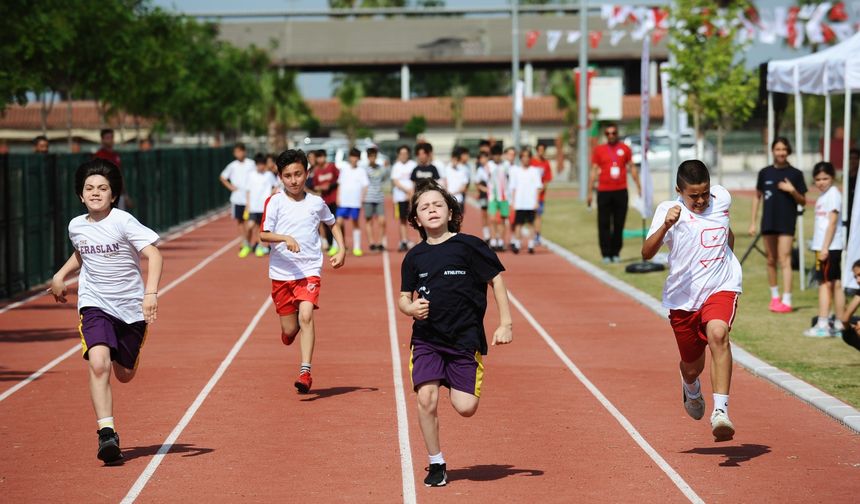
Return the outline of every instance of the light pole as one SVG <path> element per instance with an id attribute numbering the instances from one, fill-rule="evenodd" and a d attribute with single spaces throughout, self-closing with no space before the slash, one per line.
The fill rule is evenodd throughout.
<path id="1" fill-rule="evenodd" d="M 579 64 L 580 72 L 579 76 L 580 82 L 579 88 L 578 103 L 579 112 L 578 121 L 579 184 L 580 190 L 580 200 L 585 201 L 591 189 L 587 187 L 588 171 L 588 143 L 587 132 L 588 112 L 587 107 L 588 63 L 587 44 L 589 43 L 587 17 L 588 13 L 587 0 L 580 0 L 579 14 L 580 18 L 580 45 Z"/>
<path id="2" fill-rule="evenodd" d="M 520 95 L 518 92 L 519 68 L 519 37 L 518 6 L 518 0 L 511 0 L 512 14 L 512 50 L 511 73 L 512 120 L 512 134 L 514 147 L 519 151 L 520 145 L 520 118 L 517 103 Z"/>

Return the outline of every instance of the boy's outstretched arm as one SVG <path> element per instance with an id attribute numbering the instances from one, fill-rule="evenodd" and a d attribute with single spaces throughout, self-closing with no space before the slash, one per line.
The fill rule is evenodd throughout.
<path id="1" fill-rule="evenodd" d="M 334 239 L 338 247 L 338 251 L 330 260 L 332 267 L 339 268 L 344 265 L 345 260 L 346 248 L 343 236 L 343 232 L 341 227 L 335 223 L 330 226 L 330 228 Z"/>
<path id="2" fill-rule="evenodd" d="M 163 266 L 163 259 L 161 254 L 157 247 L 153 245 L 148 245 L 141 250 L 141 254 L 147 258 L 148 262 L 148 271 L 142 307 L 145 320 L 149 325 L 157 319 L 157 301 L 158 287 L 161 278 Z"/>
<path id="3" fill-rule="evenodd" d="M 48 290 L 54 297 L 56 302 L 62 303 L 66 303 L 67 301 L 66 297 L 67 291 L 65 284 L 65 278 L 71 273 L 80 269 L 82 262 L 79 253 L 75 251 L 57 273 L 53 276 L 51 284 Z"/>
<path id="4" fill-rule="evenodd" d="M 494 296 L 499 314 L 500 318 L 499 326 L 493 334 L 492 345 L 503 344 L 507 344 L 512 342 L 512 322 L 507 291 L 501 273 L 494 277 L 490 283 L 494 291 Z"/>
<path id="5" fill-rule="evenodd" d="M 668 209 L 663 225 L 658 228 L 656 232 L 647 237 L 641 249 L 641 253 L 644 260 L 648 260 L 654 257 L 659 250 L 663 243 L 663 239 L 668 231 L 679 219 L 681 210 L 680 206 L 676 205 Z"/>

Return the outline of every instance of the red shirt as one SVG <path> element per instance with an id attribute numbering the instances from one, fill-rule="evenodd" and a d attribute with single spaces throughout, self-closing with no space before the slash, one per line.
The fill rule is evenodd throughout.
<path id="1" fill-rule="evenodd" d="M 337 182 L 339 175 L 339 169 L 332 163 L 327 163 L 323 168 L 314 168 L 313 179 L 313 184 L 315 189 L 324 184 L 330 184 L 329 189 L 324 191 L 320 190 L 320 194 L 326 204 L 335 204 L 337 201 Z"/>
<path id="2" fill-rule="evenodd" d="M 546 187 L 548 183 L 552 180 L 553 176 L 550 164 L 547 159 L 540 160 L 539 158 L 535 157 L 531 159 L 530 166 L 538 167 L 542 169 L 542 176 L 541 178 L 543 185 L 539 193 L 539 201 L 541 202 L 545 201 Z"/>
<path id="3" fill-rule="evenodd" d="M 121 168 L 121 162 L 119 154 L 114 150 L 108 150 L 104 148 L 100 148 L 94 155 L 94 157 L 104 159 L 112 163 Z"/>
<path id="4" fill-rule="evenodd" d="M 592 159 L 592 164 L 598 166 L 600 170 L 598 181 L 598 191 L 608 191 L 623 190 L 627 188 L 627 175 L 626 168 L 632 159 L 632 153 L 629 147 L 625 144 L 618 141 L 615 145 L 605 144 L 601 144 L 594 148 Z"/>

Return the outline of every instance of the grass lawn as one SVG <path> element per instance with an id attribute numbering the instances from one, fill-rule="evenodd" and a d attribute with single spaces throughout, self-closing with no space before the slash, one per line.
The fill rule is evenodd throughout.
<path id="1" fill-rule="evenodd" d="M 765 258 L 754 250 L 743 266 L 743 292 L 731 336 L 733 340 L 758 357 L 816 386 L 841 400 L 860 408 L 860 352 L 842 342 L 841 338 L 808 338 L 801 334 L 810 324 L 810 319 L 817 314 L 817 286 L 800 292 L 795 271 L 793 299 L 794 312 L 790 314 L 775 314 L 768 310 L 769 297 Z M 543 235 L 624 281 L 660 299 L 666 273 L 628 274 L 623 269 L 629 263 L 641 260 L 639 253 L 642 242 L 641 237 L 625 239 L 621 264 L 603 264 L 599 251 L 596 222 L 596 211 L 589 212 L 584 204 L 574 197 L 571 190 L 550 189 L 547 199 L 547 209 L 544 215 Z M 732 227 L 736 237 L 735 252 L 740 259 L 752 241 L 747 232 L 750 221 L 752 196 L 735 192 L 732 210 Z M 641 228 L 642 217 L 632 208 L 628 214 L 626 229 Z M 809 205 L 805 214 L 805 238 L 811 240 L 813 213 Z M 814 266 L 812 253 L 806 253 L 806 268 Z M 810 195 L 816 197 L 814 189 Z"/>

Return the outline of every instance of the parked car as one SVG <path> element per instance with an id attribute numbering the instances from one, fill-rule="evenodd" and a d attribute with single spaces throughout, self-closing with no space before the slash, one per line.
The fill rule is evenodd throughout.
<path id="1" fill-rule="evenodd" d="M 348 162 L 349 142 L 346 138 L 309 138 L 303 138 L 298 147 L 306 151 L 324 149 L 327 153 L 327 158 L 329 162 L 334 162 L 336 166 L 340 167 Z M 361 158 L 359 163 L 366 163 L 367 159 L 366 150 L 376 145 L 370 138 L 357 139 L 355 146 L 361 151 Z M 389 160 L 387 156 L 380 151 L 377 157 L 377 162 L 388 164 Z"/>
<path id="2" fill-rule="evenodd" d="M 671 154 L 669 133 L 664 130 L 656 130 L 651 133 L 648 154 L 649 169 L 655 171 L 670 171 Z M 685 132 L 680 135 L 678 156 L 679 162 L 689 159 L 696 159 L 695 135 L 691 132 Z M 631 148 L 634 165 L 640 166 L 642 156 L 641 135 L 629 135 L 622 140 Z M 710 168 L 715 167 L 716 155 L 714 146 L 710 142 L 704 141 L 704 155 L 702 160 Z"/>

